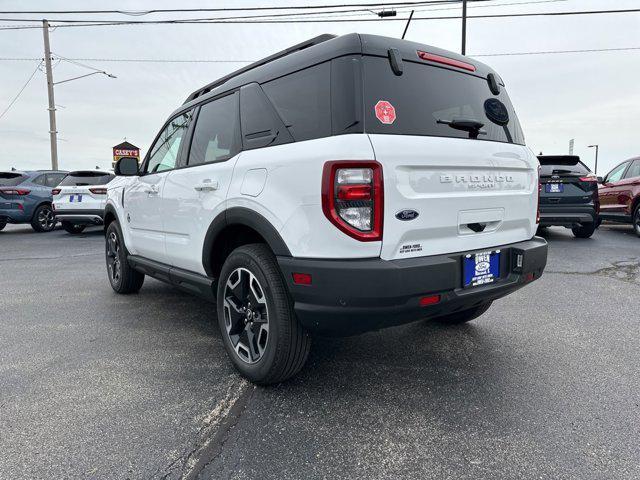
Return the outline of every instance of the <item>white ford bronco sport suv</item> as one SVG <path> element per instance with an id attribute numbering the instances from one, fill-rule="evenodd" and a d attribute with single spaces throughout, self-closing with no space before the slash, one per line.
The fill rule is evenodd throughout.
<path id="1" fill-rule="evenodd" d="M 138 292 L 146 274 L 217 302 L 217 317 L 224 344 L 237 370 L 257 384 L 277 383 L 299 372 L 309 354 L 310 334 L 354 334 L 429 317 L 450 324 L 466 322 L 486 312 L 493 301 L 540 277 L 547 262 L 546 240 L 536 237 L 539 186 L 537 157 L 524 145 L 523 133 L 500 77 L 486 65 L 444 50 L 404 40 L 368 35 L 351 34 L 338 37 L 323 35 L 256 62 L 194 92 L 163 126 L 139 169 L 136 159 L 122 158 L 114 170 L 121 177 L 109 184 L 105 216 L 107 269 L 110 282 L 116 293 Z"/>

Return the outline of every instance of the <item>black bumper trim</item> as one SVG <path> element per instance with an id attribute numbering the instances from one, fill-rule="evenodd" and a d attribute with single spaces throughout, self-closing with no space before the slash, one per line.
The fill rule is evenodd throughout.
<path id="1" fill-rule="evenodd" d="M 522 287 L 529 281 L 540 277 L 546 265 L 547 255 L 547 242 L 539 236 L 530 240 L 491 248 L 503 251 L 500 280 L 493 284 L 471 289 L 462 289 L 462 259 L 466 252 L 399 260 L 386 261 L 379 258 L 356 260 L 329 260 L 303 259 L 292 257 L 277 257 L 279 265 L 292 298 L 297 316 L 306 328 L 316 332 L 334 335 L 355 334 L 466 309 L 504 296 Z M 312 286 L 294 285 L 292 273 L 308 273 L 312 275 Z M 442 295 L 439 304 L 420 308 L 419 298 L 432 294 Z M 517 267 L 517 254 L 523 255 L 522 267 Z"/>
<path id="2" fill-rule="evenodd" d="M 574 226 L 578 224 L 592 223 L 597 222 L 598 214 L 594 205 L 560 205 L 556 206 L 550 205 L 540 205 L 540 226 Z"/>

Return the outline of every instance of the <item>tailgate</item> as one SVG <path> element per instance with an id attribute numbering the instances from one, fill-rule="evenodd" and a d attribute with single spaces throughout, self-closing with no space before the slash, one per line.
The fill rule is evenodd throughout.
<path id="1" fill-rule="evenodd" d="M 384 180 L 384 230 L 381 257 L 385 259 L 397 259 L 484 249 L 529 239 L 534 237 L 538 190 L 537 159 L 528 148 L 519 145 L 496 142 L 451 138 L 402 135 L 372 135 L 370 137 L 374 149 L 376 160 L 382 164 Z"/>

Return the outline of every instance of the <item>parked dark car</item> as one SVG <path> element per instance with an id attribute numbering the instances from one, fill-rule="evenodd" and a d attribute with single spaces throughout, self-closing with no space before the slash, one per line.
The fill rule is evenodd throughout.
<path id="1" fill-rule="evenodd" d="M 599 189 L 599 196 L 601 207 L 600 215 L 601 219 L 623 223 L 632 223 L 636 234 L 640 237 L 640 156 L 623 162 L 615 167 L 605 176 Z"/>
<path id="2" fill-rule="evenodd" d="M 598 217 L 600 206 L 598 194 L 598 179 L 585 164 L 581 162 L 579 156 L 565 155 L 546 155 L 538 157 L 540 164 L 540 227 L 555 226 L 563 226 L 571 229 L 574 235 L 579 238 L 587 238 L 591 237 L 598 225 Z"/>
<path id="3" fill-rule="evenodd" d="M 0 172 L 0 230 L 4 229 L 7 223 L 19 224 L 30 223 L 35 232 L 44 232 L 54 230 L 56 222 L 52 208 L 52 188 L 57 186 L 67 173 L 62 171 L 54 171 L 41 170 L 37 171 L 20 171 Z"/>

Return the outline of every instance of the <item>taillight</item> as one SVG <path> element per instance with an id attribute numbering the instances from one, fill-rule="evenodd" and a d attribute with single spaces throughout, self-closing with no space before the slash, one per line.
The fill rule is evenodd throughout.
<path id="1" fill-rule="evenodd" d="M 458 60 L 443 56 L 418 50 L 417 55 L 420 59 L 428 61 L 434 62 L 467 70 L 472 72 L 476 70 L 476 67 L 472 64 Z"/>
<path id="2" fill-rule="evenodd" d="M 99 195 L 106 195 L 107 191 L 107 188 L 90 188 L 89 191 L 94 194 Z"/>
<path id="3" fill-rule="evenodd" d="M 51 192 L 53 196 L 60 194 L 61 190 L 62 189 L 52 189 L 52 192 Z"/>
<path id="4" fill-rule="evenodd" d="M 540 224 L 540 199 L 542 186 L 540 178 L 540 174 L 541 168 L 539 164 L 538 169 L 538 194 L 537 198 L 536 219 L 536 224 Z"/>
<path id="5" fill-rule="evenodd" d="M 382 166 L 376 161 L 331 161 L 324 164 L 322 184 L 322 203 L 323 211 L 328 220 L 343 232 L 351 237 L 361 241 L 378 241 L 382 239 L 383 221 L 383 187 Z"/>
<path id="6" fill-rule="evenodd" d="M 9 195 L 24 196 L 30 194 L 30 190 L 21 188 L 10 187 L 6 187 L 4 188 L 0 188 L 0 192 L 4 194 Z"/>
<path id="7" fill-rule="evenodd" d="M 581 177 L 578 179 L 582 182 L 587 182 L 596 183 L 598 182 L 597 177 L 598 176 L 592 175 L 587 175 L 589 176 Z"/>

